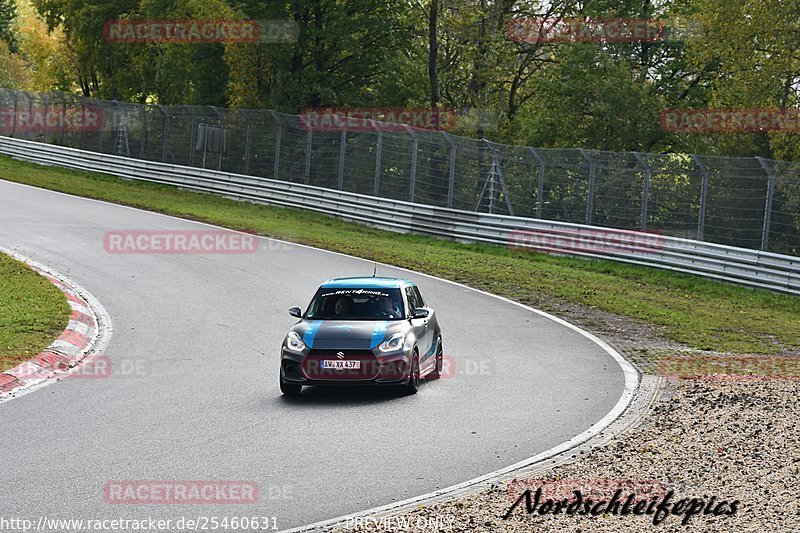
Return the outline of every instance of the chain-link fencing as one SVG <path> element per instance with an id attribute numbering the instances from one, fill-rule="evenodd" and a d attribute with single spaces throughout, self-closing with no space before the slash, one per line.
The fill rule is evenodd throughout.
<path id="1" fill-rule="evenodd" d="M 134 158 L 263 177 L 443 207 L 634 230 L 656 231 L 668 235 L 800 256 L 800 164 L 752 157 L 725 158 L 687 154 L 657 154 L 511 146 L 452 135 L 447 132 L 383 126 L 375 121 L 371 129 L 314 130 L 301 117 L 268 110 L 238 110 L 198 106 L 167 106 L 103 101 L 61 93 L 42 94 L 0 89 L 0 135 L 26 139 Z"/>

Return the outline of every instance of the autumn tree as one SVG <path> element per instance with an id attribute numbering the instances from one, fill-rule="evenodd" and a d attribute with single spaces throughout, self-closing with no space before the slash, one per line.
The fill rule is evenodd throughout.
<path id="1" fill-rule="evenodd" d="M 14 26 L 16 17 L 16 4 L 15 0 L 0 0 L 0 41 L 4 42 L 11 53 L 17 52 L 17 40 Z"/>

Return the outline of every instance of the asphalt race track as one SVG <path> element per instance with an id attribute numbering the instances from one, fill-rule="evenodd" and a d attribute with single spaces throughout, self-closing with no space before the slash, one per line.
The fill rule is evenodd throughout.
<path id="1" fill-rule="evenodd" d="M 394 391 L 306 388 L 299 400 L 286 401 L 278 390 L 278 347 L 294 319 L 286 311 L 292 305 L 306 306 L 318 284 L 330 277 L 372 274 L 372 263 L 323 251 L 264 240 L 258 253 L 233 255 L 111 254 L 104 251 L 104 233 L 113 230 L 209 230 L 210 226 L 0 181 L 0 243 L 67 275 L 98 298 L 111 316 L 114 332 L 106 354 L 114 363 L 110 378 L 66 380 L 0 404 L 0 500 L 4 516 L 90 519 L 273 516 L 281 529 L 319 521 L 433 491 L 518 462 L 570 439 L 603 418 L 619 400 L 625 383 L 621 367 L 602 348 L 571 329 L 499 299 L 421 275 L 379 267 L 378 275 L 404 277 L 417 281 L 428 304 L 436 308 L 443 331 L 445 353 L 456 363 L 453 377 L 423 384 L 417 396 L 398 397 Z M 260 485 L 260 502 L 246 505 L 122 505 L 105 503 L 102 486 L 111 480 L 250 480 Z"/>

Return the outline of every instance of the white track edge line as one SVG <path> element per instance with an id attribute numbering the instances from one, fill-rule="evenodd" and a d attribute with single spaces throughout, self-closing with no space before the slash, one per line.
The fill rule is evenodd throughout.
<path id="1" fill-rule="evenodd" d="M 82 351 L 83 356 L 76 366 L 82 365 L 87 354 L 94 353 L 102 353 L 109 344 L 113 332 L 112 322 L 107 312 L 100 302 L 86 289 L 67 276 L 10 248 L 0 245 L 0 252 L 28 265 L 40 274 L 44 273 L 62 282 L 86 301 L 97 325 L 97 334 Z M 20 389 L 5 397 L 0 397 L 0 403 L 9 402 L 58 381 L 60 376 L 56 375 L 29 386 Z"/>
<path id="2" fill-rule="evenodd" d="M 542 452 L 534 456 L 506 467 L 452 486 L 405 500 L 365 510 L 320 522 L 284 531 L 284 533 L 298 533 L 331 526 L 343 522 L 349 517 L 379 513 L 399 506 L 418 502 L 462 489 L 494 478 L 498 478 L 511 472 L 541 461 L 582 444 L 601 432 L 622 414 L 630 404 L 639 385 L 639 373 L 620 353 L 600 338 L 559 317 L 502 296 L 497 295 L 456 282 L 416 271 L 342 253 L 274 238 L 256 235 L 261 239 L 333 254 L 404 271 L 477 292 L 530 311 L 555 322 L 576 332 L 598 345 L 618 363 L 624 375 L 625 381 L 622 394 L 613 408 L 599 421 L 582 433 L 563 443 Z M 84 197 L 11 181 L 2 180 L 16 185 L 85 200 L 129 209 L 214 228 L 252 236 L 252 234 L 208 223 L 191 220 L 107 201 Z"/>

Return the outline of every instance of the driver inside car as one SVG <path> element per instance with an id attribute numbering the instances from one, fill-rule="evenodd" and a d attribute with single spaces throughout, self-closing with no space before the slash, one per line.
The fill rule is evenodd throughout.
<path id="1" fill-rule="evenodd" d="M 352 310 L 353 306 L 353 299 L 347 296 L 342 296 L 336 301 L 334 310 L 337 317 L 341 317 L 348 316 Z"/>
<path id="2" fill-rule="evenodd" d="M 397 308 L 389 297 L 381 297 L 379 301 L 380 308 L 379 309 L 378 316 L 382 318 L 400 318 L 399 308 Z"/>

